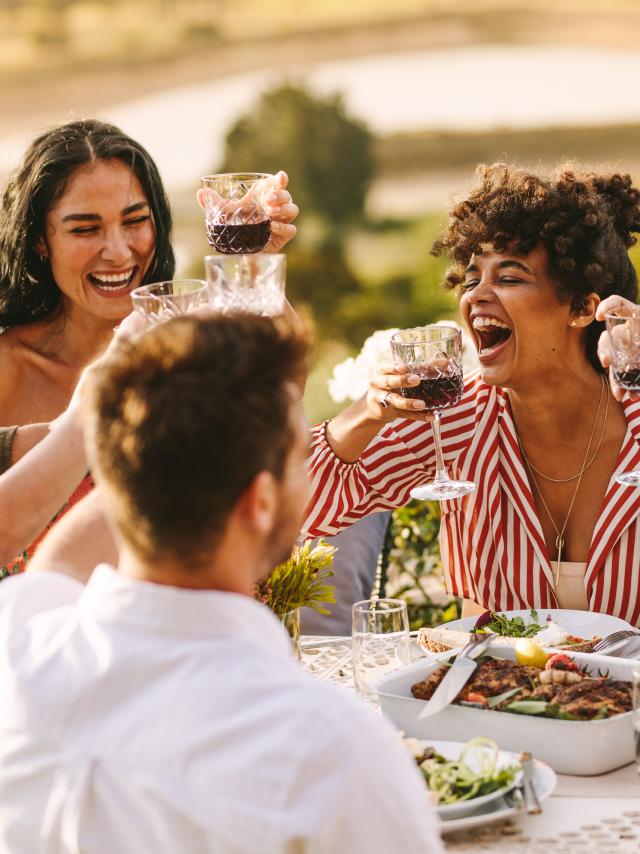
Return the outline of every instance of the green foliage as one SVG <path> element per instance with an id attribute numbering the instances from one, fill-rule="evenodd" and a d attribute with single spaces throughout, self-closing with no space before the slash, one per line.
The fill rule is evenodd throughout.
<path id="1" fill-rule="evenodd" d="M 459 617 L 459 600 L 450 597 L 445 591 L 438 539 L 440 524 L 440 508 L 436 502 L 412 502 L 393 511 L 390 529 L 391 543 L 386 574 L 385 595 L 407 601 L 411 629 L 433 626 Z"/>
<path id="2" fill-rule="evenodd" d="M 335 603 L 334 587 L 326 582 L 333 574 L 331 568 L 336 549 L 321 539 L 314 546 L 311 540 L 295 547 L 290 558 L 276 567 L 266 581 L 259 583 L 256 596 L 277 615 L 281 616 L 295 608 L 308 607 L 322 614 L 329 614 L 328 610 L 322 607 L 323 603 L 331 604 Z"/>
<path id="3" fill-rule="evenodd" d="M 256 105 L 231 128 L 226 137 L 224 161 L 220 171 L 256 170 L 270 172 L 284 169 L 289 175 L 291 187 L 301 211 L 301 218 L 314 214 L 323 220 L 330 233 L 335 233 L 345 224 L 359 218 L 362 213 L 367 190 L 374 174 L 372 135 L 364 123 L 348 116 L 341 95 L 316 97 L 303 87 L 290 84 L 285 84 L 263 94 Z"/>

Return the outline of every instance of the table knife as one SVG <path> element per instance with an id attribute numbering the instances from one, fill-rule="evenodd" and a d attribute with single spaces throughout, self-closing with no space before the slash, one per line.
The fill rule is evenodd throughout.
<path id="1" fill-rule="evenodd" d="M 426 703 L 424 708 L 418 716 L 418 720 L 422 720 L 440 712 L 454 700 L 471 677 L 477 666 L 475 659 L 484 651 L 495 637 L 492 633 L 462 649 L 430 699 Z"/>

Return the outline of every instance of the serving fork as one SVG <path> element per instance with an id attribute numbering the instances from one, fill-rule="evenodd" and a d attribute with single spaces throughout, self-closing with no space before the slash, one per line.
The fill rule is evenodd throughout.
<path id="1" fill-rule="evenodd" d="M 612 633 L 601 640 L 593 647 L 593 652 L 598 653 L 602 653 L 606 650 L 610 650 L 614 647 L 617 648 L 622 645 L 628 640 L 633 637 L 640 637 L 640 631 L 634 630 L 623 630 Z"/>

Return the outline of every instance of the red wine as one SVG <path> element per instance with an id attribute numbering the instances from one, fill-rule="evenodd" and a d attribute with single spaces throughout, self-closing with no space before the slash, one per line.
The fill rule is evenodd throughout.
<path id="1" fill-rule="evenodd" d="M 615 382 L 623 389 L 634 392 L 640 392 L 640 368 L 632 369 L 623 371 L 619 371 L 615 369 L 613 373 Z"/>
<path id="2" fill-rule="evenodd" d="M 434 377 L 423 378 L 418 386 L 408 387 L 403 387 L 401 391 L 404 397 L 423 400 L 429 410 L 441 409 L 457 403 L 463 392 L 463 381 L 461 372 L 448 375 L 441 375 Z"/>
<path id="3" fill-rule="evenodd" d="M 206 223 L 208 243 L 219 252 L 223 254 L 249 254 L 261 251 L 268 244 L 271 234 L 270 220 L 264 220 L 257 223 L 237 225 L 222 223 Z"/>

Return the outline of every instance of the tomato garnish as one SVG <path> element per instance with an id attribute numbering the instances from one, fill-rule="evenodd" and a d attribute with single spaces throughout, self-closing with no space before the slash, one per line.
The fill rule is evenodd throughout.
<path id="1" fill-rule="evenodd" d="M 471 692 L 465 696 L 464 701 L 466 702 L 475 703 L 483 705 L 487 705 L 487 698 L 480 694 L 476 692 Z"/>
<path id="2" fill-rule="evenodd" d="M 551 655 L 545 666 L 545 669 L 549 670 L 553 669 L 579 672 L 579 667 L 570 657 L 561 653 Z"/>

